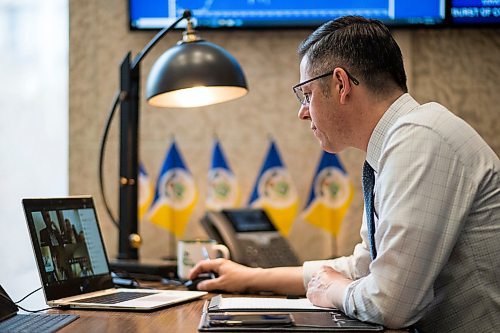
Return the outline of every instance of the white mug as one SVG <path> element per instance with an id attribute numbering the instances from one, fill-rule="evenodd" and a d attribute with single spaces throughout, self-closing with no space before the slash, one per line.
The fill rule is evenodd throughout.
<path id="1" fill-rule="evenodd" d="M 230 258 L 229 250 L 225 245 L 219 244 L 214 240 L 210 239 L 197 239 L 193 240 L 182 240 L 178 241 L 177 256 L 177 269 L 178 277 L 183 280 L 187 279 L 189 272 L 199 261 L 221 257 L 228 259 Z"/>

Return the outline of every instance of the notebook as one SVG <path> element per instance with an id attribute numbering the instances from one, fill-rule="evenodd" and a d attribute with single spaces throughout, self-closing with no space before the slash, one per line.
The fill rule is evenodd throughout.
<path id="1" fill-rule="evenodd" d="M 12 300 L 2 287 L 0 285 L 0 332 L 8 332 L 12 333 L 19 332 L 47 332 L 45 333 L 55 332 L 78 318 L 78 315 L 66 314 L 17 314 L 18 309 Z"/>
<path id="2" fill-rule="evenodd" d="M 235 298 L 218 295 L 206 301 L 202 313 L 198 329 L 201 332 L 257 332 L 261 331 L 284 332 L 344 332 L 348 331 L 363 332 L 368 331 L 373 332 L 384 331 L 384 326 L 364 322 L 348 317 L 339 310 L 332 308 L 322 308 L 314 306 L 306 299 L 293 299 L 261 297 Z"/>
<path id="3" fill-rule="evenodd" d="M 146 311 L 199 298 L 207 293 L 199 291 L 191 291 L 114 288 L 104 245 L 93 200 L 90 196 L 35 199 L 23 199 L 22 202 L 40 277 L 46 301 L 49 306 L 61 307 L 128 310 Z"/>

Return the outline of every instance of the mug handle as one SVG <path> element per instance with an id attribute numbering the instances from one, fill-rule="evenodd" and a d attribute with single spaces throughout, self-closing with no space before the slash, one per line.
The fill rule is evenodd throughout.
<path id="1" fill-rule="evenodd" d="M 230 254 L 229 250 L 225 245 L 221 244 L 216 244 L 212 247 L 217 250 L 221 253 L 223 258 L 228 259 L 230 259 Z"/>

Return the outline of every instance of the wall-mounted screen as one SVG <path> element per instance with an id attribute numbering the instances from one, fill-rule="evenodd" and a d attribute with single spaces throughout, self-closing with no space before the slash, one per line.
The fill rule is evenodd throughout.
<path id="1" fill-rule="evenodd" d="M 480 24 L 483 25 L 496 24 L 496 25 L 500 24 L 500 0 L 451 0 L 450 17 L 451 24 L 476 25 Z"/>
<path id="2" fill-rule="evenodd" d="M 132 29 L 158 29 L 169 25 L 182 15 L 184 9 L 190 9 L 194 17 L 194 22 L 197 28 L 249 28 L 294 27 L 315 27 L 327 21 L 346 15 L 358 15 L 378 19 L 389 25 L 405 26 L 412 25 L 433 25 L 442 24 L 445 19 L 445 0 L 421 0 L 417 1 L 399 0 L 359 0 L 343 1 L 321 0 L 310 1 L 298 0 L 137 0 L 129 0 L 130 25 Z"/>

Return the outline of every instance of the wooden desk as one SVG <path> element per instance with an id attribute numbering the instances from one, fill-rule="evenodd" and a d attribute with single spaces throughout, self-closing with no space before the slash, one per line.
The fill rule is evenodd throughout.
<path id="1" fill-rule="evenodd" d="M 198 300 L 193 301 L 158 310 L 150 312 L 99 311 L 83 310 L 50 310 L 50 313 L 67 313 L 80 315 L 80 318 L 70 324 L 60 331 L 62 333 L 83 333 L 118 332 L 122 333 L 153 332 L 185 333 L 196 332 L 199 323 L 203 305 L 206 299 L 210 299 L 213 295 L 209 294 Z"/>
<path id="2" fill-rule="evenodd" d="M 50 310 L 49 313 L 62 313 L 77 314 L 81 317 L 60 331 L 62 333 L 83 333 L 118 332 L 122 333 L 153 332 L 185 333 L 198 332 L 197 329 L 205 300 L 208 300 L 216 294 L 208 294 L 197 300 L 193 301 L 150 312 L 109 311 L 77 310 Z M 388 330 L 387 332 L 397 333 L 408 332 L 407 330 Z"/>

